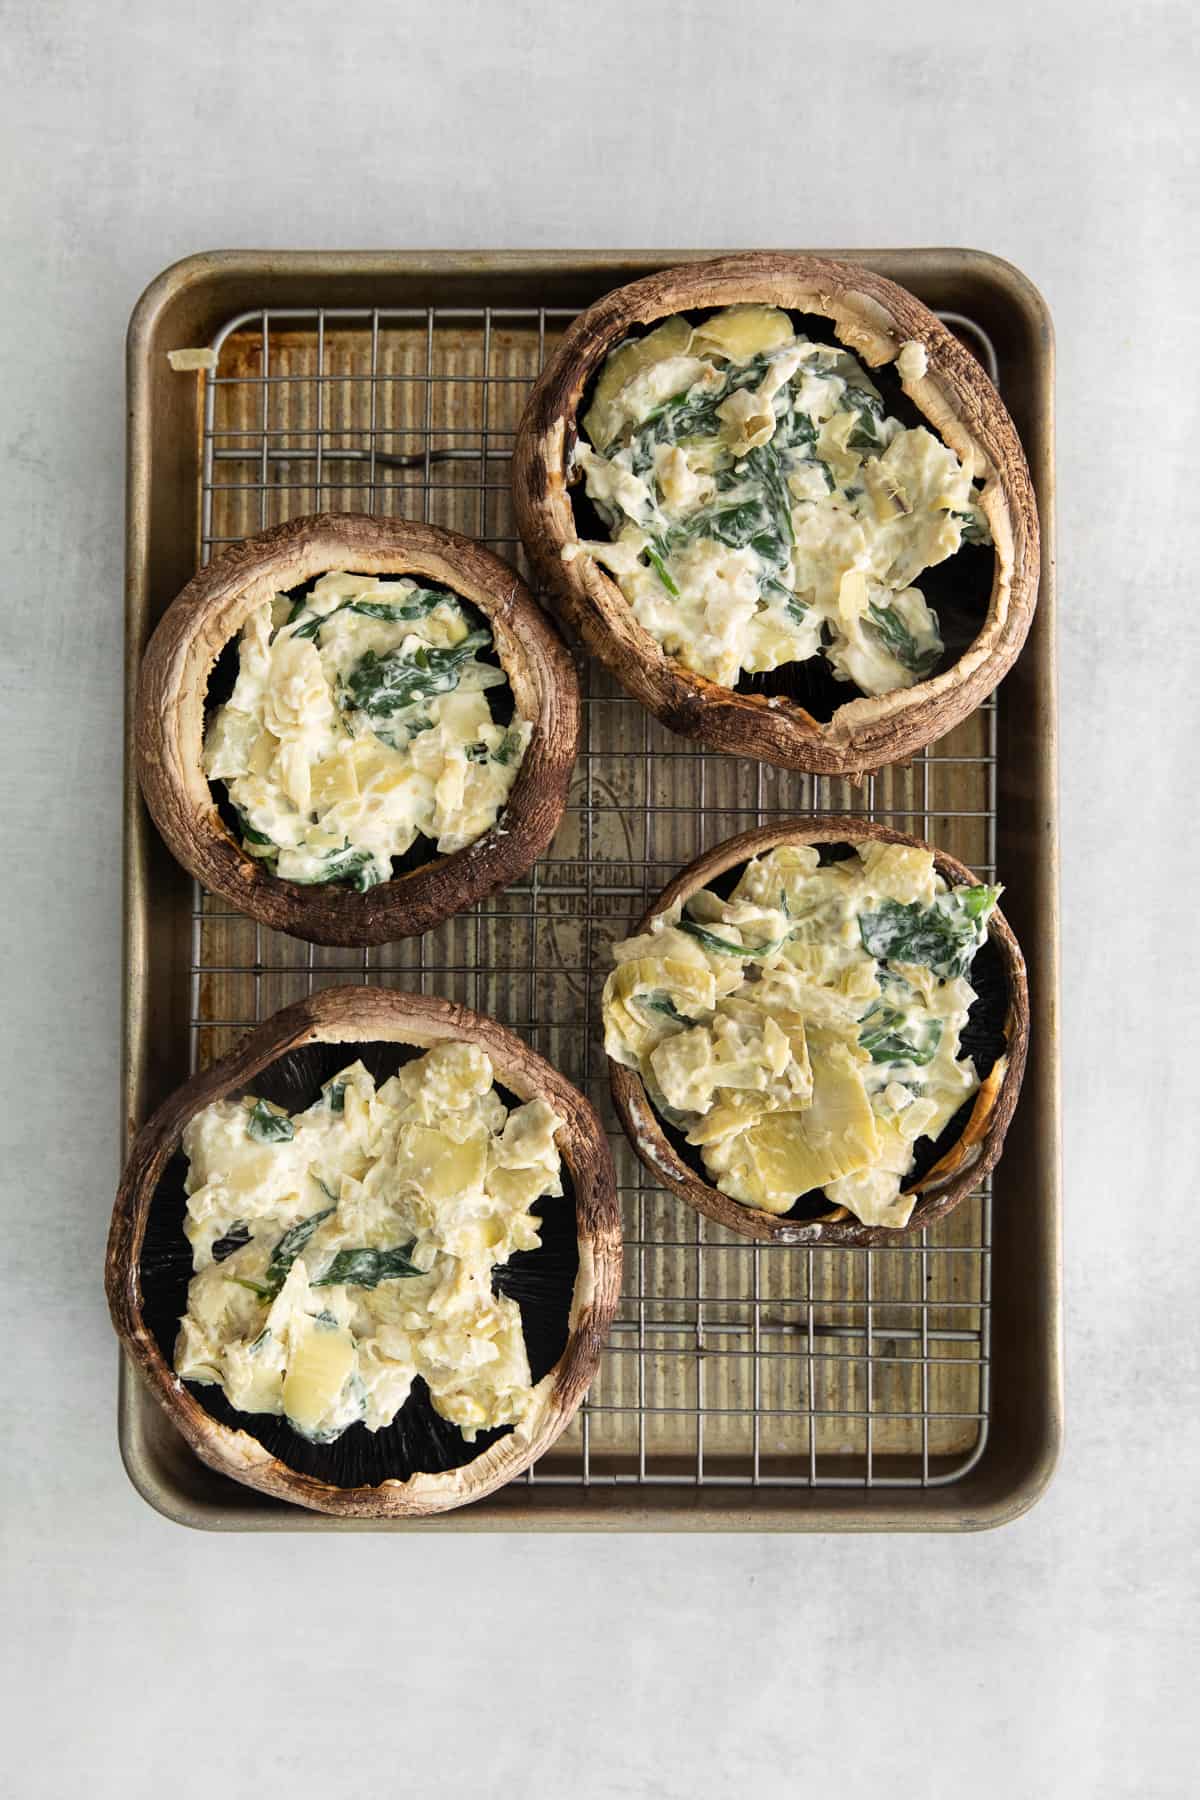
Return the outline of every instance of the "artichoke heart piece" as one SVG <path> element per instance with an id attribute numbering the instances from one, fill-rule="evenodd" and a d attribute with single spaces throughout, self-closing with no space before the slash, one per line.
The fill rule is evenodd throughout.
<path id="1" fill-rule="evenodd" d="M 509 1212 L 518 1213 L 530 1209 L 550 1187 L 557 1178 L 551 1176 L 543 1167 L 527 1168 L 492 1168 L 487 1177 L 487 1193 Z"/>
<path id="2" fill-rule="evenodd" d="M 919 902 L 926 907 L 933 905 L 936 889 L 936 873 L 931 852 L 912 846 L 879 842 L 869 842 L 859 846 L 858 854 L 866 873 L 866 885 L 872 893 L 903 903 Z"/>
<path id="3" fill-rule="evenodd" d="M 648 956 L 618 964 L 606 981 L 603 999 L 606 1054 L 630 1066 L 636 1065 L 657 1043 L 699 1016 L 712 1011 L 717 999 L 714 973 L 703 963 Z"/>
<path id="4" fill-rule="evenodd" d="M 341 753 L 327 757 L 313 766 L 311 772 L 311 795 L 313 806 L 322 809 L 333 806 L 339 802 L 357 799 L 359 794 L 358 776 L 354 757 Z"/>
<path id="5" fill-rule="evenodd" d="M 771 1016 L 744 1000 L 724 999 L 710 1025 L 698 1025 L 665 1038 L 645 1058 L 653 1083 L 671 1106 L 683 1112 L 706 1113 L 719 1096 L 727 1104 L 740 1104 L 741 1094 L 757 1092 L 764 1095 L 763 1110 L 804 1104 L 811 1096 L 811 1079 L 803 1020 L 799 1015 Z"/>
<path id="6" fill-rule="evenodd" d="M 784 844 L 747 863 L 732 893 L 732 899 L 764 906 L 779 906 L 781 894 L 787 905 L 790 916 L 801 909 L 795 904 L 809 879 L 816 874 L 820 866 L 819 853 L 815 847 Z"/>
<path id="7" fill-rule="evenodd" d="M 781 310 L 756 304 L 739 304 L 722 310 L 698 326 L 692 336 L 692 349 L 700 355 L 715 352 L 737 363 L 748 361 L 757 354 L 775 349 L 793 341 L 794 332 L 787 314 Z"/>
<path id="8" fill-rule="evenodd" d="M 407 765 L 395 752 L 371 736 L 358 740 L 349 753 L 357 792 L 383 795 L 419 783 L 420 775 L 415 766 Z"/>
<path id="9" fill-rule="evenodd" d="M 416 1186 L 432 1206 L 482 1191 L 486 1172 L 488 1139 L 485 1133 L 474 1134 L 461 1143 L 435 1128 L 412 1124 L 403 1126 L 398 1135 L 394 1164 L 397 1180 Z"/>
<path id="10" fill-rule="evenodd" d="M 282 1389 L 283 1408 L 287 1416 L 300 1431 L 311 1435 L 317 1432 L 335 1406 L 356 1363 L 356 1342 L 349 1330 L 328 1326 L 315 1321 L 301 1334 L 293 1333 L 293 1345 Z"/>
<path id="11" fill-rule="evenodd" d="M 279 1354 L 270 1355 L 271 1343 L 268 1339 L 256 1349 L 254 1343 L 233 1342 L 224 1348 L 221 1384 L 230 1403 L 240 1411 L 259 1412 L 276 1415 L 283 1411 L 282 1386 L 284 1375 Z M 209 1363 L 206 1376 L 212 1379 L 213 1364 Z M 186 1380 L 197 1378 L 185 1375 Z"/>
<path id="12" fill-rule="evenodd" d="M 733 992 L 742 983 L 742 969 L 738 961 L 726 954 L 711 954 L 704 949 L 694 934 L 682 929 L 675 923 L 671 923 L 613 946 L 614 963 L 621 964 L 640 961 L 647 958 L 660 962 L 681 963 L 709 975 L 715 984 L 715 992 L 719 995 Z"/>
<path id="13" fill-rule="evenodd" d="M 712 1145 L 720 1145 L 744 1132 L 771 1110 L 770 1097 L 762 1092 L 745 1091 L 734 1093 L 699 1117 L 688 1131 L 686 1140 L 689 1145 L 701 1148 Z"/>
<path id="14" fill-rule="evenodd" d="M 716 1046 L 711 1032 L 703 1025 L 671 1035 L 649 1051 L 645 1059 L 654 1082 L 669 1105 L 683 1111 L 702 1113 L 711 1105 L 714 1090 L 722 1076 L 716 1065 Z"/>
<path id="15" fill-rule="evenodd" d="M 800 1195 L 873 1165 L 880 1151 L 879 1136 L 858 1063 L 848 1047 L 831 1035 L 814 1028 L 809 1034 L 809 1052 L 813 1082 L 813 1102 L 801 1111 L 772 1113 L 744 1134 L 746 1184 L 754 1204 L 769 1212 L 786 1212 Z"/>
<path id="16" fill-rule="evenodd" d="M 692 335 L 691 328 L 685 319 L 676 315 L 643 337 L 625 342 L 608 357 L 596 382 L 591 407 L 582 422 L 585 435 L 598 450 L 605 451 L 619 426 L 620 414 L 615 403 L 620 392 L 639 372 L 668 357 L 686 353 Z"/>
<path id="17" fill-rule="evenodd" d="M 788 1064 L 784 1071 L 790 1088 L 797 1098 L 790 1104 L 802 1106 L 811 1102 L 813 1095 L 813 1073 L 808 1044 L 809 1024 L 802 1013 L 780 1007 L 771 1016 L 786 1040 L 790 1054 Z"/>
<path id="18" fill-rule="evenodd" d="M 880 1149 L 875 1165 L 844 1176 L 826 1185 L 827 1198 L 836 1205 L 843 1205 L 864 1224 L 870 1226 L 878 1225 L 898 1229 L 907 1224 L 916 1203 L 916 1193 L 901 1194 L 900 1187 L 911 1160 L 911 1145 L 893 1122 L 875 1117 Z"/>

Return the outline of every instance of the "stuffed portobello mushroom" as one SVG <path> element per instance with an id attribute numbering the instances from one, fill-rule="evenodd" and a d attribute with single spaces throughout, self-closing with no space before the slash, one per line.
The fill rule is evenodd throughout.
<path id="1" fill-rule="evenodd" d="M 691 865 L 663 892 L 630 938 L 616 945 L 602 1004 L 614 1099 L 631 1142 L 645 1164 L 693 1206 L 745 1235 L 850 1244 L 882 1243 L 943 1216 L 991 1170 L 1020 1092 L 1028 1025 L 1027 985 L 1021 951 L 997 907 L 1000 888 L 979 883 L 964 865 L 918 841 L 860 818 L 788 823 L 730 840 Z"/>
<path id="2" fill-rule="evenodd" d="M 1028 470 L 1010 418 L 979 364 L 916 298 L 860 267 L 785 254 L 732 257 L 666 271 L 608 295 L 575 322 L 534 389 L 518 436 L 513 487 L 523 535 L 540 574 L 573 625 L 628 689 L 672 728 L 724 749 L 819 772 L 855 774 L 907 756 L 961 720 L 992 690 L 1021 648 L 1036 598 L 1038 529 Z"/>
<path id="3" fill-rule="evenodd" d="M 322 944 L 370 944 L 417 934 L 521 874 L 547 845 L 561 817 L 577 742 L 580 709 L 574 670 L 557 636 L 513 571 L 479 545 L 424 525 L 346 515 L 299 520 L 250 540 L 203 570 L 168 610 L 146 650 L 137 699 L 138 774 L 152 815 L 177 858 L 211 889 L 259 921 Z"/>
<path id="4" fill-rule="evenodd" d="M 542 1454 L 570 1419 L 592 1377 L 620 1286 L 620 1232 L 611 1161 L 601 1126 L 584 1098 L 496 1022 L 440 1000 L 357 987 L 323 992 L 273 1017 L 235 1053 L 175 1093 L 135 1139 L 114 1213 L 106 1275 L 118 1335 L 191 1447 L 211 1466 L 263 1491 L 324 1512 L 380 1517 L 441 1511 L 491 1491 Z"/>

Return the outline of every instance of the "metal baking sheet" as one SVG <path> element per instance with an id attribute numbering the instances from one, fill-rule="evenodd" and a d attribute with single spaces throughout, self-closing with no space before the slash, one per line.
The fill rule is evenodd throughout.
<path id="1" fill-rule="evenodd" d="M 606 1115 L 617 1160 L 627 1245 L 625 1293 L 593 1391 L 573 1426 L 530 1474 L 481 1504 L 428 1521 L 351 1522 L 291 1509 L 218 1476 L 195 1460 L 129 1367 L 122 1366 L 118 1435 L 129 1476 L 150 1504 L 182 1523 L 216 1529 L 964 1529 L 1003 1523 L 1037 1500 L 1054 1468 L 1061 1432 L 1060 1233 L 1058 1152 L 1056 723 L 1054 650 L 1052 330 L 1041 296 L 1012 266 L 978 252 L 928 250 L 846 253 L 910 287 L 955 329 L 996 378 L 1026 446 L 1041 510 L 1043 561 L 1039 608 L 1028 644 L 997 698 L 908 767 L 889 769 L 858 787 L 705 752 L 671 736 L 596 667 L 584 666 L 585 735 L 568 812 L 556 841 L 528 878 L 423 938 L 366 952 L 317 949 L 256 926 L 192 886 L 153 833 L 127 760 L 124 1123 L 126 1138 L 174 1084 L 230 1047 L 247 1026 L 314 987 L 351 980 L 438 992 L 497 1015 L 582 1087 Z M 928 1232 L 870 1251 L 757 1243 L 727 1234 L 654 1185 L 626 1144 L 609 1106 L 597 1011 L 608 951 L 677 868 L 717 840 L 782 814 L 828 810 L 871 813 L 932 840 L 1008 887 L 1004 904 L 1029 959 L 1034 1029 L 1026 1086 L 995 1181 Z M 547 351 L 577 311 L 613 286 L 701 252 L 603 253 L 222 253 L 191 258 L 162 274 L 136 307 L 129 334 L 127 692 L 152 625 L 199 562 L 261 527 L 315 510 L 361 510 L 423 518 L 479 537 L 524 569 L 508 491 L 508 457 L 526 391 Z M 198 374 L 173 371 L 168 350 L 211 346 L 216 366 Z"/>

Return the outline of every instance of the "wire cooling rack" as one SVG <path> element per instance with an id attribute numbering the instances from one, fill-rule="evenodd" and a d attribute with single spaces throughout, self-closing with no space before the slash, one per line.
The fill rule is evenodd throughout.
<path id="1" fill-rule="evenodd" d="M 884 1248 L 859 1250 L 741 1240 L 655 1185 L 625 1142 L 609 1102 L 598 1009 L 609 953 L 676 869 L 716 841 L 775 817 L 832 810 L 885 819 L 938 843 L 990 878 L 996 861 L 996 701 L 903 769 L 889 769 L 861 785 L 788 772 L 695 748 L 665 731 L 597 666 L 583 662 L 584 738 L 568 807 L 556 841 L 527 878 L 419 939 L 367 951 L 322 950 L 252 924 L 197 887 L 192 916 L 190 1055 L 193 1070 L 221 1056 L 251 1024 L 314 988 L 354 980 L 439 993 L 500 1017 L 589 1094 L 609 1126 L 624 1211 L 626 1286 L 595 1384 L 571 1428 L 524 1480 L 537 1483 L 778 1487 L 930 1487 L 959 1481 L 984 1453 L 990 1410 L 991 1195 L 987 1185 L 939 1225 Z M 205 376 L 201 502 L 202 560 L 255 531 L 306 512 L 355 510 L 418 518 L 479 537 L 530 576 L 513 523 L 508 476 L 512 440 L 529 384 L 574 312 L 530 307 L 252 310 L 227 321 L 213 340 L 217 363 Z M 995 350 L 981 327 L 960 313 L 939 314 L 997 378 Z"/>

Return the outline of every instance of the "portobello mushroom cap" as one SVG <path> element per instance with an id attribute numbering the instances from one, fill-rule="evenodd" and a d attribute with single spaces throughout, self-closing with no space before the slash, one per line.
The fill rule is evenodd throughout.
<path id="1" fill-rule="evenodd" d="M 178 861 L 206 887 L 264 925 L 322 945 L 368 946 L 420 934 L 524 874 L 551 841 L 561 819 L 578 745 L 581 702 L 573 662 L 557 633 L 513 570 L 478 543 L 439 528 L 411 521 L 347 514 L 303 517 L 252 537 L 203 568 L 173 601 L 152 635 L 142 664 L 136 700 L 135 741 L 139 782 L 153 820 Z M 365 574 L 422 577 L 444 586 L 484 613 L 519 716 L 531 722 L 532 734 L 506 805 L 495 824 L 471 845 L 422 863 L 363 893 L 332 882 L 307 886 L 280 879 L 244 850 L 224 820 L 202 764 L 206 701 L 213 665 L 256 607 L 334 570 Z"/>
<path id="2" fill-rule="evenodd" d="M 603 1126 L 585 1098 L 517 1036 L 492 1019 L 440 998 L 358 986 L 324 990 L 283 1009 L 248 1034 L 238 1049 L 176 1090 L 139 1131 L 131 1147 L 115 1203 L 107 1249 L 106 1288 L 114 1329 L 134 1364 L 195 1454 L 210 1467 L 257 1490 L 322 1513 L 358 1518 L 420 1516 L 446 1511 L 485 1496 L 523 1472 L 552 1445 L 574 1415 L 594 1375 L 620 1292 L 622 1240 L 613 1166 Z M 241 1414 L 218 1400 L 210 1411 L 196 1394 L 219 1395 L 219 1389 L 190 1390 L 175 1374 L 162 1338 L 177 1320 L 152 1322 L 154 1270 L 147 1271 L 146 1242 L 153 1211 L 164 1206 L 184 1128 L 192 1117 L 215 1100 L 240 1093 L 323 1046 L 344 1046 L 349 1057 L 392 1052 L 400 1062 L 447 1039 L 478 1044 L 491 1058 L 497 1084 L 522 1100 L 545 1099 L 565 1121 L 556 1138 L 563 1166 L 564 1196 L 547 1207 L 570 1207 L 574 1195 L 575 1227 L 556 1232 L 571 1252 L 538 1276 L 549 1246 L 520 1255 L 526 1286 L 511 1278 L 504 1287 L 521 1305 L 534 1378 L 531 1408 L 521 1423 L 480 1434 L 487 1442 L 476 1452 L 432 1412 L 426 1397 L 417 1429 L 451 1436 L 465 1457 L 435 1453 L 433 1471 L 422 1467 L 356 1484 L 345 1472 L 362 1466 L 340 1452 L 350 1433 L 362 1434 L 368 1457 L 378 1460 L 374 1446 L 395 1431 L 397 1442 L 414 1395 L 387 1432 L 369 1433 L 358 1424 L 330 1445 L 310 1446 L 273 1415 Z M 541 1309 L 557 1306 L 552 1336 L 564 1345 L 550 1368 L 539 1375 L 524 1311 L 531 1295 Z M 179 1280 L 191 1273 L 190 1251 L 178 1215 L 172 1219 L 171 1257 Z M 299 1468 L 274 1453 L 259 1437 L 290 1440 Z M 548 1236 L 553 1213 L 546 1213 L 542 1227 Z M 221 1422 L 219 1410 L 239 1424 Z"/>
<path id="3" fill-rule="evenodd" d="M 734 1199 L 713 1186 L 681 1153 L 683 1138 L 664 1127 L 638 1072 L 609 1058 L 610 1083 L 615 1105 L 633 1150 L 655 1177 L 697 1210 L 741 1235 L 787 1243 L 865 1247 L 895 1243 L 902 1232 L 915 1232 L 947 1216 L 996 1166 L 1019 1096 L 1025 1066 L 1029 1026 L 1028 983 L 1023 955 L 1011 929 L 998 908 L 989 917 L 987 943 L 977 955 L 993 954 L 998 989 L 993 1020 L 984 1033 L 996 1055 L 972 1100 L 939 1137 L 931 1166 L 906 1178 L 902 1191 L 919 1195 L 909 1222 L 903 1229 L 863 1225 L 845 1208 L 825 1201 L 825 1210 L 814 1217 L 801 1200 L 788 1214 L 773 1214 Z M 630 935 L 647 933 L 656 917 L 752 859 L 782 845 L 853 846 L 871 840 L 927 850 L 947 884 L 976 884 L 977 878 L 967 866 L 922 840 L 857 816 L 784 821 L 730 838 L 695 860 L 660 893 Z M 698 1152 L 688 1153 L 699 1166 Z"/>
<path id="4" fill-rule="evenodd" d="M 625 688 L 673 731 L 719 749 L 790 768 L 853 777 L 908 758 L 962 721 L 993 691 L 1018 655 L 1029 628 L 1037 597 L 1039 532 L 1034 491 L 1016 430 L 997 392 L 976 359 L 913 294 L 864 267 L 813 256 L 763 252 L 735 255 L 667 269 L 609 293 L 575 320 L 532 390 L 518 431 L 512 463 L 517 524 L 536 571 L 572 627 Z M 588 554 L 564 562 L 563 549 L 580 541 L 568 485 L 587 393 L 612 349 L 666 317 L 752 302 L 830 321 L 836 340 L 875 372 L 894 362 L 905 343 L 916 341 L 926 352 L 927 372 L 916 379 L 898 375 L 900 388 L 928 425 L 985 484 L 979 497 L 994 542 L 993 577 L 985 614 L 967 620 L 966 646 L 951 665 L 915 685 L 875 696 L 848 697 L 823 721 L 787 693 L 741 692 L 691 671 L 639 624 L 615 580 Z M 791 663 L 775 673 L 782 678 L 809 665 Z"/>

